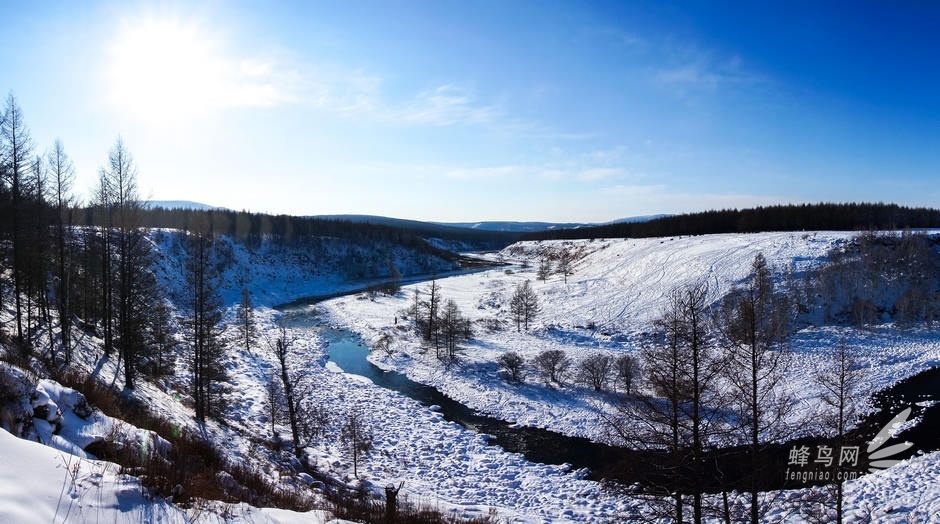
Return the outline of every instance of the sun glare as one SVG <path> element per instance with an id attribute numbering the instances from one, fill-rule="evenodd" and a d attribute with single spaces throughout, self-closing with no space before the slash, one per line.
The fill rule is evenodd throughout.
<path id="1" fill-rule="evenodd" d="M 150 123 L 176 121 L 202 115 L 226 102 L 228 66 L 215 41 L 195 24 L 186 24 L 174 19 L 146 19 L 135 22 L 125 22 L 109 50 L 109 89 L 111 100 L 118 109 Z"/>

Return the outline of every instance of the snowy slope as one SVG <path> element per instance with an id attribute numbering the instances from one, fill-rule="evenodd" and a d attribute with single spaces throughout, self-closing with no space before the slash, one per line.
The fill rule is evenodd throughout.
<path id="1" fill-rule="evenodd" d="M 603 440 L 605 435 L 596 415 L 612 399 L 567 381 L 563 387 L 547 388 L 531 374 L 522 386 L 507 384 L 493 362 L 507 348 L 531 356 L 544 349 L 560 348 L 577 358 L 592 351 L 635 352 L 637 337 L 659 313 L 670 286 L 707 277 L 716 295 L 744 277 L 750 262 L 759 250 L 777 267 L 800 270 L 820 262 L 828 249 L 851 238 L 849 233 L 776 233 L 632 240 L 519 243 L 500 254 L 507 260 L 531 259 L 532 268 L 501 269 L 440 280 L 443 297 L 456 299 L 465 315 L 474 320 L 475 335 L 459 365 L 446 370 L 416 340 L 394 325 L 405 326 L 400 312 L 410 304 L 412 289 L 425 290 L 428 284 L 410 285 L 396 297 L 379 296 L 374 302 L 357 295 L 331 300 L 318 306 L 332 323 L 352 328 L 371 341 L 386 331 L 394 334 L 395 356 L 371 355 L 370 360 L 438 388 L 466 404 L 505 419 Z M 405 481 L 404 497 L 465 516 L 486 516 L 493 510 L 502 522 L 594 522 L 645 514 L 644 503 L 611 492 L 564 467 L 535 464 L 488 444 L 485 437 L 446 421 L 439 414 L 411 400 L 342 371 L 326 359 L 326 345 L 314 329 L 299 327 L 300 369 L 316 383 L 318 400 L 331 409 L 334 421 L 355 405 L 375 424 L 374 449 L 359 471 L 372 490 L 379 493 L 386 483 Z M 262 338 L 251 353 L 238 344 L 232 310 L 227 311 L 226 360 L 233 396 L 230 428 L 209 423 L 206 430 L 232 460 L 253 464 L 283 486 L 297 486 L 301 476 L 273 460 L 271 452 L 257 442 L 271 433 L 263 402 L 265 382 L 275 367 L 271 356 L 265 352 L 263 338 L 273 334 L 278 313 L 268 307 L 283 301 L 357 287 L 331 265 L 314 266 L 304 253 L 231 245 L 231 264 L 226 271 L 226 302 L 232 307 L 240 290 L 239 271 L 250 273 Z M 0 434 L 0 516 L 12 522 L 107 521 L 182 521 L 196 510 L 181 510 L 162 500 L 148 501 L 135 480 L 118 475 L 113 465 L 82 459 L 75 484 L 67 466 L 78 459 L 53 449 Z M 795 335 L 793 345 L 798 357 L 791 372 L 791 387 L 802 396 L 801 416 L 812 412 L 814 391 L 809 379 L 814 366 L 843 338 L 866 357 L 872 387 L 881 387 L 940 362 L 940 337 L 935 330 L 905 330 L 884 326 L 865 331 L 842 327 L 806 328 Z M 873 521 L 900 522 L 937 517 L 939 454 L 931 454 L 849 484 L 847 506 L 854 514 L 871 516 Z M 185 375 L 176 379 L 140 385 L 134 394 L 148 400 L 155 411 L 189 426 L 193 414 L 187 406 Z M 544 309 L 530 333 L 519 333 L 509 324 L 505 306 L 516 283 L 531 279 Z M 239 506 L 220 506 L 199 515 L 212 520 L 223 514 L 248 522 L 323 521 L 323 513 L 301 514 Z M 535 258 L 564 248 L 579 255 L 567 284 L 556 274 L 547 282 L 535 281 Z M 308 449 L 320 470 L 351 479 L 352 465 L 333 439 L 325 438 Z M 155 238 L 162 281 L 177 288 L 182 260 L 180 246 L 168 236 Z M 120 386 L 119 364 L 92 349 L 77 356 L 83 367 Z M 794 490 L 778 501 L 768 521 L 801 521 L 794 509 L 808 493 Z M 95 349 L 101 342 L 86 335 L 79 342 Z M 43 384 L 55 400 L 63 396 L 52 384 Z M 411 271 L 421 270 L 416 260 Z"/>
<path id="2" fill-rule="evenodd" d="M 614 355 L 639 351 L 639 338 L 665 307 L 667 294 L 674 286 L 706 280 L 714 300 L 743 280 L 755 255 L 761 252 L 776 269 L 800 272 L 821 262 L 829 249 L 850 240 L 853 233 L 823 232 L 708 235 L 704 236 L 644 239 L 522 242 L 503 250 L 503 256 L 520 262 L 527 257 L 532 267 L 506 272 L 499 270 L 439 280 L 443 299 L 454 299 L 474 324 L 474 334 L 459 365 L 445 369 L 412 333 L 394 327 L 412 301 L 413 289 L 425 291 L 429 284 L 410 286 L 397 297 L 379 297 L 375 302 L 346 297 L 326 303 L 334 322 L 360 332 L 368 342 L 377 339 L 381 333 L 392 333 L 397 354 L 389 357 L 377 352 L 369 357 L 377 365 L 404 373 L 414 380 L 434 386 L 447 395 L 478 410 L 511 421 L 604 441 L 607 430 L 598 422 L 597 409 L 612 409 L 616 399 L 567 381 L 563 388 L 546 388 L 531 371 L 523 386 L 506 383 L 495 362 L 500 353 L 511 349 L 529 359 L 545 349 L 562 349 L 575 361 L 597 350 Z M 836 327 L 808 327 L 795 334 L 791 344 L 794 351 L 788 384 L 800 402 L 791 415 L 794 422 L 815 411 L 817 393 L 811 379 L 816 368 L 843 339 L 857 350 L 870 373 L 870 387 L 878 390 L 940 362 L 940 334 L 933 330 L 902 330 L 889 325 L 867 330 Z M 529 333 L 519 333 L 509 321 L 508 302 L 516 284 L 531 279 L 543 309 Z M 538 256 L 567 250 L 576 255 L 575 272 L 567 281 L 555 274 L 546 282 L 534 280 Z M 805 425 L 794 432 L 813 431 Z"/>
<path id="3" fill-rule="evenodd" d="M 119 467 L 111 463 L 81 458 L 37 443 L 17 438 L 0 429 L 0 521 L 20 524 L 82 522 L 137 523 L 147 522 L 186 523 L 197 517 L 203 522 L 281 523 L 296 522 L 316 523 L 327 521 L 326 516 L 321 511 L 301 514 L 271 509 L 261 509 L 243 505 L 230 505 L 212 503 L 184 510 L 166 500 L 150 496 L 137 479 L 118 473 Z"/>
<path id="4" fill-rule="evenodd" d="M 390 260 L 404 276 L 421 273 L 450 271 L 455 268 L 454 262 L 388 242 L 354 242 L 333 238 L 317 238 L 302 246 L 286 246 L 267 240 L 255 245 L 240 242 L 228 236 L 222 236 L 216 243 L 218 266 L 221 270 L 221 292 L 226 307 L 240 301 L 242 285 L 248 288 L 254 304 L 272 306 L 306 297 L 362 288 L 387 279 Z M 154 247 L 158 277 L 176 304 L 184 303 L 184 266 L 186 258 L 185 240 L 177 231 L 156 229 L 150 232 L 149 237 Z"/>

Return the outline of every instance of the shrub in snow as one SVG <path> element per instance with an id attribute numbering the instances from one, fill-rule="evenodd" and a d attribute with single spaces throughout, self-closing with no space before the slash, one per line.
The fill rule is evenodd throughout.
<path id="1" fill-rule="evenodd" d="M 505 372 L 508 378 L 514 382 L 520 382 L 524 377 L 524 372 L 525 360 L 517 353 L 512 351 L 508 351 L 497 358 L 497 362 Z"/>
<path id="2" fill-rule="evenodd" d="M 618 387 L 622 387 L 625 393 L 629 395 L 632 391 L 634 384 L 640 375 L 640 369 L 639 364 L 633 356 L 629 355 L 621 355 L 615 359 L 613 363 L 614 373 L 616 377 Z"/>
<path id="3" fill-rule="evenodd" d="M 240 485 L 238 481 L 229 473 L 225 471 L 218 471 L 215 476 L 218 483 L 226 495 L 237 499 L 242 497 L 247 489 Z"/>
<path id="4" fill-rule="evenodd" d="M 388 356 L 392 356 L 394 353 L 394 349 L 392 345 L 393 340 L 392 336 L 388 333 L 383 333 L 372 346 L 371 349 L 373 351 L 381 351 Z"/>
<path id="5" fill-rule="evenodd" d="M 571 361 L 562 350 L 547 350 L 538 354 L 533 360 L 533 365 L 543 377 L 546 384 L 552 382 L 561 383 L 565 376 L 571 364 Z"/>
<path id="6" fill-rule="evenodd" d="M 611 371 L 613 362 L 610 356 L 598 353 L 587 356 L 578 363 L 578 380 L 583 384 L 592 387 L 597 393 L 605 388 Z"/>

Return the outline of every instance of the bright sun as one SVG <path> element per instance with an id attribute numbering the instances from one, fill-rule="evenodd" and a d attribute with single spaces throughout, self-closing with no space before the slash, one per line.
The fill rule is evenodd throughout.
<path id="1" fill-rule="evenodd" d="M 146 19 L 133 23 L 125 23 L 116 39 L 110 47 L 109 78 L 109 90 L 112 101 L 118 108 L 150 123 L 156 123 L 181 120 L 199 115 L 225 102 L 226 85 L 229 67 L 212 39 L 195 25 L 188 25 L 172 19 Z"/>

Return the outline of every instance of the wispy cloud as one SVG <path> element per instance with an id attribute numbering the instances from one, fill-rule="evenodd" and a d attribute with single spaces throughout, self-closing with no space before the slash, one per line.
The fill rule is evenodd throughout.
<path id="1" fill-rule="evenodd" d="M 462 124 L 489 125 L 505 117 L 498 109 L 492 106 L 479 103 L 471 93 L 452 84 L 448 84 L 418 93 L 415 97 L 398 108 L 391 109 L 387 116 L 401 121 L 442 126 Z"/>
<path id="2" fill-rule="evenodd" d="M 514 165 L 505 165 L 507 166 L 483 167 L 468 167 L 443 169 L 442 171 L 445 177 L 453 179 L 466 180 L 503 179 L 514 177 L 518 177 L 531 175 L 535 170 L 529 167 Z"/>
<path id="3" fill-rule="evenodd" d="M 117 111 L 138 116 L 151 123 L 180 122 L 230 110 L 288 107 L 327 112 L 368 122 L 394 123 L 413 127 L 475 127 L 517 138 L 553 141 L 588 140 L 594 134 L 556 128 L 543 122 L 519 117 L 504 105 L 457 82 L 427 85 L 409 93 L 388 89 L 382 76 L 373 72 L 330 63 L 317 57 L 303 56 L 290 49 L 244 50 L 220 33 L 212 32 L 210 23 L 202 23 L 201 18 L 147 15 L 124 20 L 114 39 L 107 47 L 109 73 L 103 80 L 105 98 Z"/>
<path id="4" fill-rule="evenodd" d="M 722 56 L 716 51 L 704 50 L 694 46 L 681 46 L 667 45 L 663 53 L 666 65 L 656 68 L 652 76 L 653 82 L 665 87 L 682 96 L 703 93 L 713 93 L 723 88 L 757 84 L 767 81 L 762 75 L 748 69 L 738 55 Z"/>
<path id="5" fill-rule="evenodd" d="M 600 167 L 598 168 L 591 168 L 583 170 L 578 174 L 578 178 L 584 181 L 594 181 L 625 176 L 627 173 L 624 169 L 615 167 Z"/>
<path id="6" fill-rule="evenodd" d="M 462 180 L 502 179 L 502 180 L 527 178 L 532 179 L 555 181 L 573 181 L 594 182 L 606 179 L 617 178 L 625 176 L 626 170 L 619 168 L 563 166 L 565 165 L 547 163 L 540 165 L 509 165 L 486 167 L 466 167 L 445 169 L 441 171 L 447 178 Z"/>
<path id="7" fill-rule="evenodd" d="M 376 75 L 372 75 L 360 70 L 345 70 L 340 68 L 299 64 L 291 67 L 291 78 L 285 82 L 292 95 L 289 103 L 338 113 L 358 116 L 376 111 L 383 106 L 381 98 L 383 79 Z"/>
<path id="8" fill-rule="evenodd" d="M 666 184 L 633 185 L 631 184 L 606 186 L 601 192 L 606 198 L 614 197 L 622 205 L 628 205 L 645 213 L 676 212 L 694 211 L 714 209 L 753 207 L 759 205 L 770 205 L 787 203 L 793 200 L 782 196 L 729 193 L 712 193 L 694 194 L 674 189 Z"/>
<path id="9" fill-rule="evenodd" d="M 650 184 L 646 185 L 626 184 L 620 184 L 606 187 L 601 191 L 607 195 L 622 197 L 637 197 L 653 195 L 664 195 L 668 189 L 668 186 L 664 184 Z"/>

